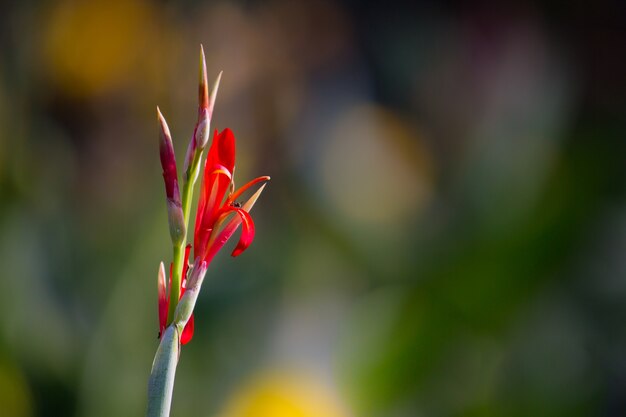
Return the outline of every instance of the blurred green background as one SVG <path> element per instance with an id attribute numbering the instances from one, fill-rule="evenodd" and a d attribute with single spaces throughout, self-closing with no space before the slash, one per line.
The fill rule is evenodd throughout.
<path id="1" fill-rule="evenodd" d="M 158 155 L 157 103 L 170 124 L 180 164 L 196 120 L 198 45 L 204 43 L 210 79 L 224 71 L 212 126 L 233 129 L 238 139 L 238 184 L 261 174 L 273 178 L 254 210 L 258 236 L 249 250 L 235 261 L 228 254 L 233 242 L 213 261 L 197 305 L 195 339 L 182 350 L 171 415 L 233 417 L 626 416 L 626 192 L 624 7 L 618 1 L 554 6 L 537 2 L 507 5 L 284 0 L 224 2 L 124 0 L 3 2 L 0 6 L 0 416 L 138 416 L 144 414 L 147 380 L 157 343 L 157 266 L 171 259 L 165 200 Z"/>

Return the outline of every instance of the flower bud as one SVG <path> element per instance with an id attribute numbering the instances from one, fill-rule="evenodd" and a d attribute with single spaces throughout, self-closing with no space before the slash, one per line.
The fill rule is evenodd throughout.
<path id="1" fill-rule="evenodd" d="M 165 185 L 167 198 L 176 201 L 180 202 L 180 195 L 178 185 L 176 163 L 174 151 L 170 132 L 166 122 L 158 107 L 157 108 L 157 113 L 160 126 L 160 139 L 159 143 L 160 157 Z"/>
<path id="2" fill-rule="evenodd" d="M 199 98 L 198 119 L 194 131 L 194 135 L 192 139 L 195 141 L 195 147 L 201 151 L 205 147 L 209 137 L 210 123 L 211 114 L 209 110 L 210 100 L 208 89 L 207 73 L 205 56 L 203 47 L 201 44 L 199 76 Z"/>
<path id="3" fill-rule="evenodd" d="M 209 118 L 211 118 L 212 117 L 215 104 L 216 98 L 219 88 L 220 83 L 221 81 L 222 71 L 220 71 L 213 85 L 213 86 L 209 100 L 208 111 L 209 109 Z"/>
<path id="4" fill-rule="evenodd" d="M 168 218 L 170 233 L 171 238 L 174 245 L 178 245 L 182 244 L 185 238 L 186 234 L 186 228 L 185 224 L 183 211 L 181 203 L 175 201 L 168 198 L 167 201 Z"/>
<path id="5" fill-rule="evenodd" d="M 184 162 L 184 173 L 186 181 L 190 181 L 190 176 L 193 164 L 197 154 L 202 152 L 207 145 L 210 135 L 210 123 L 221 78 L 222 72 L 217 77 L 209 96 L 207 77 L 206 62 L 203 47 L 201 46 L 199 73 L 199 95 L 198 118 L 194 130 L 193 135 L 188 146 Z"/>
<path id="6" fill-rule="evenodd" d="M 166 122 L 158 107 L 157 108 L 157 113 L 160 126 L 160 141 L 159 143 L 161 164 L 163 169 L 163 175 L 165 184 L 167 201 L 168 219 L 171 239 L 174 244 L 178 245 L 182 243 L 185 237 L 186 231 L 178 183 L 176 163 L 174 151 L 170 132 Z"/>
<path id="7" fill-rule="evenodd" d="M 217 92 L 219 88 L 222 72 L 219 73 L 213 85 L 210 96 L 208 90 L 207 72 L 205 54 L 202 44 L 201 46 L 199 73 L 199 107 L 200 111 L 208 109 L 208 117 L 211 118 L 215 103 Z"/>
<path id="8" fill-rule="evenodd" d="M 217 76 L 209 97 L 206 63 L 204 51 L 201 44 L 199 79 L 199 97 L 198 118 L 194 132 L 193 140 L 195 141 L 195 148 L 201 152 L 205 147 L 208 141 L 210 134 L 210 124 L 215 104 L 216 96 L 219 88 L 222 72 Z"/>
<path id="9" fill-rule="evenodd" d="M 210 119 L 209 110 L 201 108 L 199 112 L 198 121 L 195 128 L 194 134 L 194 138 L 197 149 L 198 147 L 201 151 L 205 147 L 208 141 L 210 133 Z"/>
<path id="10" fill-rule="evenodd" d="M 209 97 L 208 90 L 207 73 L 205 56 L 203 46 L 201 45 L 200 57 L 199 70 L 199 107 L 203 109 L 209 109 Z"/>

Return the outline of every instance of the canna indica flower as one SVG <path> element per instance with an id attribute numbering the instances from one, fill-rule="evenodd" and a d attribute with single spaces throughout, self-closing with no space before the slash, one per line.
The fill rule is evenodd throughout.
<path id="1" fill-rule="evenodd" d="M 193 265 L 189 263 L 191 245 L 184 246 L 187 240 L 187 226 L 190 219 L 190 209 L 195 183 L 201 167 L 203 152 L 209 141 L 210 124 L 221 74 L 217 78 L 210 96 L 208 90 L 204 52 L 201 46 L 198 119 L 185 157 L 182 179 L 182 191 L 179 187 L 175 156 L 169 129 L 161 113 L 157 108 L 161 131 L 160 140 L 160 155 L 165 185 L 173 253 L 168 281 L 164 265 L 160 263 L 158 278 L 158 292 L 159 346 L 155 355 L 148 385 L 148 416 L 169 416 L 177 361 L 180 354 L 180 346 L 189 342 L 193 336 L 194 326 L 193 312 L 208 266 L 215 255 L 242 224 L 241 236 L 231 256 L 237 256 L 247 249 L 254 238 L 255 228 L 250 212 L 264 188 L 264 183 L 243 205 L 236 200 L 254 185 L 268 181 L 268 176 L 258 177 L 236 190 L 234 185 L 235 159 L 235 137 L 229 128 L 215 134 L 206 158 L 196 216 L 193 247 L 194 253 Z"/>
<path id="2" fill-rule="evenodd" d="M 196 297 L 195 284 L 203 279 L 206 268 L 212 259 L 242 224 L 241 238 L 231 255 L 238 256 L 250 245 L 254 237 L 254 224 L 249 212 L 266 185 L 261 186 L 243 205 L 236 201 L 250 186 L 270 180 L 268 176 L 258 177 L 235 191 L 233 176 L 235 169 L 235 139 L 231 129 L 226 129 L 220 133 L 215 132 L 213 141 L 207 154 L 195 222 L 193 267 L 189 264 L 190 244 L 186 248 L 184 254 L 182 250 L 186 240 L 193 186 L 201 166 L 201 156 L 209 140 L 209 129 L 222 73 L 219 74 L 209 95 L 204 51 L 201 46 L 198 104 L 198 119 L 184 159 L 182 194 L 179 187 L 176 163 L 171 135 L 165 119 L 157 106 L 157 114 L 160 127 L 160 156 L 166 192 L 170 233 L 174 249 L 174 261 L 171 265 L 168 280 L 162 263 L 159 272 L 158 288 L 159 336 L 173 321 L 187 286 L 191 290 L 185 299 Z M 189 321 L 177 321 L 178 325 L 186 323 L 181 336 L 181 344 L 187 343 L 192 338 L 194 322 L 192 312 L 183 308 L 180 316 Z M 190 314 L 182 314 L 183 310 Z"/>
<path id="3" fill-rule="evenodd" d="M 262 176 L 254 179 L 237 190 L 234 185 L 235 157 L 235 138 L 231 130 L 227 128 L 220 133 L 215 132 L 213 141 L 207 155 L 196 216 L 194 239 L 194 256 L 197 262 L 201 261 L 209 264 L 215 255 L 234 233 L 241 223 L 242 227 L 241 236 L 237 245 L 233 251 L 231 256 L 239 256 L 253 241 L 255 231 L 254 224 L 249 212 L 265 186 L 265 184 L 243 204 L 238 203 L 237 199 L 252 186 L 269 180 L 270 176 Z"/>

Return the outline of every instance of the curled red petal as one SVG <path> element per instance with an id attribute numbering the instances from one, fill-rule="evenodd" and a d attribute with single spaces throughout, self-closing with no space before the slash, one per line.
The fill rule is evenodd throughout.
<path id="1" fill-rule="evenodd" d="M 188 343 L 192 339 L 194 332 L 194 316 L 193 313 L 185 326 L 181 335 L 181 345 L 184 345 Z"/>
<path id="2" fill-rule="evenodd" d="M 210 263 L 215 255 L 230 238 L 242 222 L 241 216 L 235 216 L 229 220 L 211 244 L 207 251 L 203 261 Z M 241 207 L 241 209 L 249 213 L 263 191 L 266 185 L 264 183 Z"/>
<path id="3" fill-rule="evenodd" d="M 249 213 L 242 209 L 236 209 L 237 213 L 240 215 L 242 222 L 242 230 L 239 242 L 233 251 L 231 255 L 235 257 L 239 255 L 246 249 L 247 249 L 252 242 L 254 238 L 255 232 L 255 227 L 252 218 Z"/>
<path id="4" fill-rule="evenodd" d="M 255 227 L 252 218 L 248 212 L 242 208 L 238 208 L 229 206 L 222 209 L 220 217 L 235 213 L 239 216 L 242 227 L 241 235 L 238 243 L 231 255 L 235 257 L 241 254 L 253 241 L 255 233 Z M 222 230 L 219 233 L 215 239 L 207 249 L 203 260 L 208 263 L 209 263 L 218 250 L 225 244 L 235 231 L 239 222 L 231 222 L 233 221 L 227 223 L 226 227 Z"/>

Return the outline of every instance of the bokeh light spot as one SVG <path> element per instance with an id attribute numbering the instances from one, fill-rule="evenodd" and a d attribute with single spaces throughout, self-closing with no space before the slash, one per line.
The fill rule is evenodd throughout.
<path id="1" fill-rule="evenodd" d="M 46 22 L 43 41 L 45 58 L 54 80 L 70 93 L 77 95 L 97 94 L 120 85 L 138 65 L 141 57 L 140 49 L 152 32 L 150 29 L 151 11 L 147 4 L 140 1 L 106 0 L 97 0 L 86 2 L 65 1 L 55 7 Z"/>
<path id="2" fill-rule="evenodd" d="M 416 215 L 430 199 L 432 184 L 432 161 L 429 153 L 418 136 L 397 117 L 381 108 L 370 105 L 361 105 L 350 109 L 340 116 L 330 132 L 330 136 L 322 155 L 322 182 L 327 196 L 334 209 L 346 219 L 358 225 L 390 227 L 403 225 L 406 220 Z"/>
<path id="3" fill-rule="evenodd" d="M 229 401 L 220 417 L 347 417 L 351 416 L 343 408 L 327 387 L 316 380 L 301 374 L 274 371 L 259 375 L 248 384 L 242 387 Z"/>

